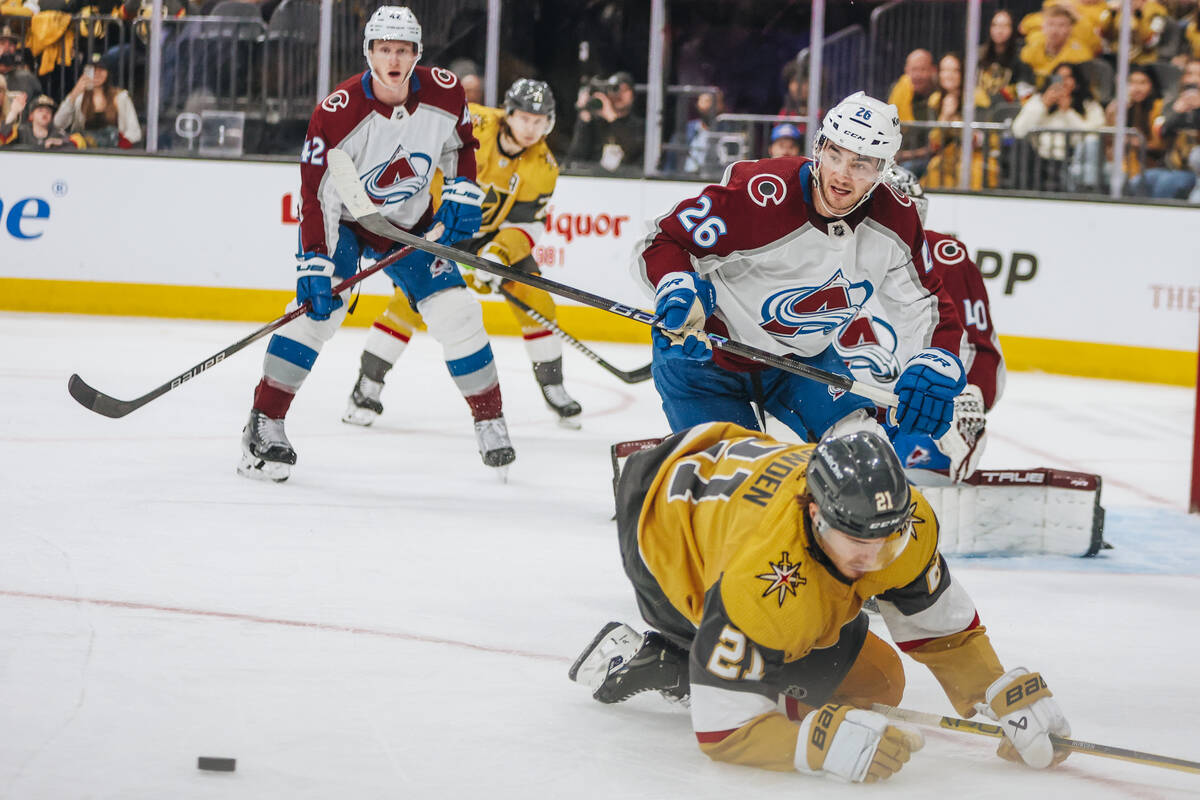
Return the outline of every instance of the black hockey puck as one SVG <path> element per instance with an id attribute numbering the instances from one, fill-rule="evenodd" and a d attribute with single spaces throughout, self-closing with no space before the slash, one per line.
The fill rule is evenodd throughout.
<path id="1" fill-rule="evenodd" d="M 235 771 L 236 765 L 236 759 L 232 758 L 208 757 L 198 757 L 197 767 L 201 770 L 214 771 L 231 772 Z"/>

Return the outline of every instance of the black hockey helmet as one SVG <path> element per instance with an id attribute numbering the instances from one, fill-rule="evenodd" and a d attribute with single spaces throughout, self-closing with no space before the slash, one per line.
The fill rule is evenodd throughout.
<path id="1" fill-rule="evenodd" d="M 848 435 L 829 439 L 818 445 L 807 469 L 807 486 L 819 508 L 825 524 L 860 540 L 886 538 L 905 530 L 908 526 L 911 494 L 901 463 L 890 443 L 876 434 L 860 431 Z"/>
<path id="2" fill-rule="evenodd" d="M 506 114 L 511 114 L 515 110 L 520 110 L 533 114 L 548 116 L 549 123 L 545 134 L 549 134 L 555 124 L 555 99 L 549 86 L 546 82 L 525 78 L 519 78 L 508 89 L 504 98 L 504 107 Z"/>

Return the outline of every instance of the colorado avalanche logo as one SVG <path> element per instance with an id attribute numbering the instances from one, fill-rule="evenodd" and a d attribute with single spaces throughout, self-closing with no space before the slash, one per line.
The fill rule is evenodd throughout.
<path id="1" fill-rule="evenodd" d="M 839 269 L 823 286 L 789 288 L 768 297 L 763 306 L 761 327 L 776 338 L 794 338 L 798 336 L 827 334 L 843 326 L 855 317 L 861 307 L 874 292 L 871 282 L 850 283 Z"/>
<path id="2" fill-rule="evenodd" d="M 787 194 L 787 187 L 784 179 L 774 174 L 764 173 L 752 177 L 747 185 L 747 190 L 753 202 L 764 208 L 769 204 L 777 205 L 781 204 Z"/>
<path id="3" fill-rule="evenodd" d="M 404 201 L 421 191 L 429 182 L 433 167 L 433 159 L 428 155 L 423 153 L 409 152 L 400 146 L 387 161 L 375 167 L 363 176 L 363 182 L 367 193 L 376 205 L 387 205 Z"/>
<path id="4" fill-rule="evenodd" d="M 913 468 L 931 462 L 931 455 L 929 451 L 920 445 L 914 445 L 912 451 L 907 455 L 905 464 L 906 468 Z"/>
<path id="5" fill-rule="evenodd" d="M 883 320 L 865 311 L 849 321 L 839 333 L 834 342 L 835 351 L 851 370 L 857 373 L 865 371 L 878 383 L 891 383 L 897 379 L 901 370 L 901 366 L 895 354 L 898 338 L 893 327 Z"/>

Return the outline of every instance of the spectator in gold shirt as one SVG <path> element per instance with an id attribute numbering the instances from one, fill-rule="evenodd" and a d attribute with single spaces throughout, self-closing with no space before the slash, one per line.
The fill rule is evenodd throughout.
<path id="1" fill-rule="evenodd" d="M 892 88 L 887 101 L 896 106 L 901 123 L 917 121 L 931 121 L 937 118 L 937 110 L 931 108 L 928 101 L 937 88 L 936 81 L 937 70 L 931 53 L 923 48 L 911 51 L 906 59 L 904 73 Z M 929 130 L 910 127 L 903 134 L 901 148 L 896 157 L 896 162 L 919 177 L 923 175 L 933 153 L 928 140 Z"/>
<path id="2" fill-rule="evenodd" d="M 1045 88 L 1051 76 L 1059 65 L 1066 63 L 1076 64 L 1091 60 L 1092 54 L 1086 47 L 1070 36 L 1078 16 L 1071 6 L 1059 4 L 1048 7 L 1043 12 L 1043 23 L 1040 35 L 1032 35 L 1021 52 L 1021 60 L 1029 66 L 1035 75 L 1038 91 Z"/>

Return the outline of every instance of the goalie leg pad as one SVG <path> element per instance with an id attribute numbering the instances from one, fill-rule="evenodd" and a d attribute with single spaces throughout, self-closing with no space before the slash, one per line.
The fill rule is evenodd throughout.
<path id="1" fill-rule="evenodd" d="M 1098 475 L 1049 469 L 1025 470 L 979 470 L 965 482 L 949 486 L 919 487 L 940 520 L 939 549 L 944 554 L 973 555 L 1033 555 L 1044 554 L 1092 556 L 1107 545 L 1103 542 L 1104 510 L 1100 504 L 1101 480 Z"/>

